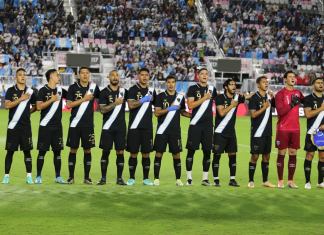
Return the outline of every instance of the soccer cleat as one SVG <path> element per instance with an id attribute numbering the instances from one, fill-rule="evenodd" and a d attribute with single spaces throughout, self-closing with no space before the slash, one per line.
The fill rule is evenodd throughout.
<path id="1" fill-rule="evenodd" d="M 33 180 L 31 176 L 27 176 L 26 179 L 26 183 L 30 185 L 35 183 L 33 181 Z"/>
<path id="2" fill-rule="evenodd" d="M 293 189 L 298 189 L 298 187 L 295 183 L 291 181 L 292 182 L 288 182 L 287 184 L 288 188 Z"/>
<path id="3" fill-rule="evenodd" d="M 305 189 L 309 189 L 307 190 L 311 189 L 311 183 L 309 182 L 308 181 L 305 185 Z"/>
<path id="4" fill-rule="evenodd" d="M 149 179 L 144 179 L 143 181 L 143 185 L 149 186 L 153 186 L 154 185 L 152 181 Z"/>
<path id="5" fill-rule="evenodd" d="M 34 183 L 37 184 L 42 184 L 42 180 L 41 176 L 37 176 Z"/>
<path id="6" fill-rule="evenodd" d="M 221 186 L 219 179 L 215 179 L 214 182 L 214 186 L 219 187 Z"/>
<path id="7" fill-rule="evenodd" d="M 6 175 L 3 177 L 2 184 L 9 184 L 10 179 L 8 175 Z"/>
<path id="8" fill-rule="evenodd" d="M 101 178 L 97 183 L 97 185 L 105 185 L 106 183 L 106 179 Z"/>
<path id="9" fill-rule="evenodd" d="M 235 179 L 231 179 L 229 182 L 229 186 L 237 187 L 241 187 L 240 186 L 236 181 Z"/>
<path id="10" fill-rule="evenodd" d="M 176 186 L 183 186 L 183 184 L 181 180 L 179 179 L 177 179 L 176 182 Z"/>
<path id="11" fill-rule="evenodd" d="M 67 180 L 67 184 L 74 184 L 75 182 L 74 183 L 74 178 L 69 177 Z"/>
<path id="12" fill-rule="evenodd" d="M 206 186 L 210 186 L 211 185 L 209 181 L 210 180 L 202 180 L 201 185 Z"/>
<path id="13" fill-rule="evenodd" d="M 268 181 L 264 182 L 262 184 L 263 187 L 274 188 L 275 188 L 275 185 Z"/>
<path id="14" fill-rule="evenodd" d="M 324 188 L 324 182 L 323 182 L 319 184 L 316 186 L 319 188 Z"/>
<path id="15" fill-rule="evenodd" d="M 283 180 L 279 180 L 277 186 L 279 189 L 284 189 L 284 181 Z"/>
<path id="16" fill-rule="evenodd" d="M 135 185 L 135 179 L 130 178 L 129 180 L 128 178 L 127 184 L 128 186 L 132 186 Z"/>
<path id="17" fill-rule="evenodd" d="M 155 187 L 156 186 L 160 186 L 160 180 L 159 179 L 155 179 L 153 183 Z"/>
<path id="18" fill-rule="evenodd" d="M 119 185 L 123 186 L 127 185 L 122 178 L 117 178 L 116 184 Z"/>
<path id="19" fill-rule="evenodd" d="M 187 179 L 186 185 L 188 186 L 192 186 L 193 184 L 192 179 Z"/>
<path id="20" fill-rule="evenodd" d="M 67 182 L 65 182 L 65 180 L 60 176 L 59 176 L 55 178 L 55 183 L 62 184 L 67 184 Z"/>
<path id="21" fill-rule="evenodd" d="M 251 180 L 248 184 L 248 188 L 254 188 L 255 186 L 254 182 L 252 181 Z"/>
<path id="22" fill-rule="evenodd" d="M 86 179 L 85 178 L 83 183 L 88 185 L 92 185 L 93 183 L 91 179 L 89 178 Z"/>

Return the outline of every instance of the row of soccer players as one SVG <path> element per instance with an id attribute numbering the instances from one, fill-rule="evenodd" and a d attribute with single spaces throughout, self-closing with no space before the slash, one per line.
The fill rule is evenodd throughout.
<path id="1" fill-rule="evenodd" d="M 293 180 L 296 164 L 296 154 L 299 147 L 299 104 L 303 101 L 307 122 L 307 133 L 305 142 L 306 158 L 304 165 L 306 180 L 305 188 L 311 188 L 310 179 L 311 162 L 317 147 L 311 142 L 311 135 L 318 129 L 323 129 L 323 79 L 313 79 L 313 93 L 304 98 L 301 92 L 293 88 L 296 82 L 295 74 L 289 71 L 284 74 L 285 87 L 274 96 L 268 89 L 268 82 L 265 76 L 257 78 L 258 92 L 247 96 L 236 93 L 236 84 L 234 80 L 229 79 L 224 82 L 224 93 L 218 95 L 214 87 L 208 85 L 208 71 L 204 67 L 198 71 L 199 82 L 187 90 L 187 104 L 192 113 L 186 112 L 184 96 L 176 92 L 176 78 L 170 75 L 166 80 L 166 91 L 156 95 L 155 90 L 149 87 L 149 71 L 144 68 L 139 71 L 137 84 L 127 90 L 119 86 L 119 74 L 113 70 L 108 76 L 110 84 L 100 92 L 98 87 L 90 81 L 90 70 L 84 67 L 79 69 L 79 80 L 70 86 L 67 92 L 60 87 L 60 76 L 55 69 L 46 72 L 47 85 L 41 88 L 37 94 L 31 89 L 27 87 L 24 69 L 18 69 L 16 75 L 17 84 L 6 91 L 5 106 L 9 111 L 9 120 L 6 145 L 5 174 L 2 183 L 8 184 L 11 165 L 14 152 L 19 148 L 24 152 L 27 174 L 26 183 L 32 184 L 32 160 L 30 151 L 33 147 L 30 118 L 30 114 L 37 109 L 41 111 L 37 148 L 39 152 L 37 160 L 37 176 L 34 183 L 42 184 L 41 173 L 46 152 L 51 148 L 54 154 L 54 163 L 56 175 L 55 182 L 74 184 L 74 174 L 77 151 L 81 141 L 84 152 L 84 184 L 93 184 L 89 174 L 91 166 L 91 148 L 95 146 L 93 111 L 93 99 L 99 99 L 100 110 L 103 115 L 103 122 L 99 148 L 102 148 L 101 167 L 102 176 L 98 184 L 105 185 L 110 152 L 114 146 L 116 151 L 117 185 L 134 185 L 138 151 L 142 153 L 143 185 L 160 185 L 159 174 L 162 156 L 168 145 L 173 157 L 176 185 L 182 186 L 180 153 L 182 149 L 180 122 L 180 115 L 190 118 L 190 124 L 188 132 L 186 165 L 187 185 L 192 185 L 192 168 L 195 151 L 202 146 L 203 154 L 203 170 L 202 185 L 207 186 L 211 185 L 208 175 L 211 161 L 210 156 L 213 150 L 212 166 L 214 185 L 220 187 L 219 173 L 219 163 L 222 153 L 228 153 L 230 173 L 229 186 L 240 186 L 235 179 L 237 144 L 235 129 L 237 106 L 249 98 L 249 109 L 251 113 L 251 159 L 249 165 L 249 187 L 254 188 L 254 174 L 258 157 L 262 154 L 262 163 L 263 187 L 276 187 L 268 179 L 268 171 L 271 148 L 272 124 L 271 108 L 276 106 L 278 117 L 276 146 L 279 150 L 277 160 L 278 188 L 284 188 L 283 173 L 286 150 L 289 154 L 288 175 L 288 188 L 298 188 Z M 61 164 L 61 152 L 63 148 L 62 129 L 62 97 L 67 99 L 67 107 L 71 109 L 71 113 L 67 144 L 70 148 L 68 160 L 69 176 L 66 183 L 60 174 Z M 125 146 L 130 155 L 128 164 L 130 177 L 126 184 L 122 178 Z M 324 154 L 319 149 L 318 178 L 318 186 L 323 188 Z M 150 160 L 149 154 L 154 148 L 156 152 L 154 163 L 154 182 L 149 180 Z M 156 107 L 154 113 L 158 118 L 158 125 L 153 145 L 152 104 Z M 126 132 L 125 110 L 126 101 L 130 110 L 128 130 Z M 216 105 L 215 129 L 213 127 L 213 116 L 212 105 L 214 101 Z"/>

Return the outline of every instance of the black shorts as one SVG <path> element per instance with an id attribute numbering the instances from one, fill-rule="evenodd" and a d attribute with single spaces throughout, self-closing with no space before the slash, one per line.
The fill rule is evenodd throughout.
<path id="1" fill-rule="evenodd" d="M 64 146 L 63 141 L 63 135 L 62 126 L 48 127 L 41 126 L 39 127 L 38 138 L 37 149 L 41 151 L 48 151 L 50 148 L 54 151 L 62 150 Z"/>
<path id="2" fill-rule="evenodd" d="M 182 146 L 181 135 L 180 133 L 178 134 L 156 134 L 154 142 L 154 150 L 159 153 L 164 153 L 166 150 L 167 145 L 169 145 L 169 152 L 173 154 L 176 154 L 182 152 Z"/>
<path id="3" fill-rule="evenodd" d="M 127 151 L 131 153 L 138 153 L 139 151 L 143 153 L 148 153 L 152 151 L 153 147 L 153 130 L 151 129 L 130 129 L 128 130 L 127 139 Z"/>
<path id="4" fill-rule="evenodd" d="M 253 154 L 269 154 L 271 153 L 272 143 L 272 136 L 264 136 L 262 137 L 251 137 L 250 140 L 250 153 Z"/>
<path id="5" fill-rule="evenodd" d="M 205 151 L 209 151 L 212 149 L 213 139 L 213 128 L 212 124 L 208 125 L 209 124 L 199 124 L 197 125 L 190 125 L 189 128 L 187 141 L 186 148 L 190 150 L 198 150 L 200 146 L 200 142 L 202 145 L 202 149 Z"/>
<path id="6" fill-rule="evenodd" d="M 119 129 L 111 130 L 102 130 L 99 147 L 102 149 L 107 150 L 111 150 L 113 147 L 113 143 L 115 147 L 115 150 L 124 150 L 126 146 L 126 126 Z"/>
<path id="7" fill-rule="evenodd" d="M 237 151 L 237 143 L 236 134 L 232 136 L 225 136 L 219 133 L 215 133 L 214 135 L 213 144 L 213 152 L 216 154 L 221 154 L 225 152 L 228 153 L 236 153 Z"/>
<path id="8" fill-rule="evenodd" d="M 68 133 L 67 143 L 66 145 L 71 148 L 75 149 L 79 148 L 80 140 L 81 138 L 82 146 L 85 149 L 89 149 L 95 146 L 95 139 L 94 130 L 93 126 L 91 127 L 70 127 Z"/>
<path id="9" fill-rule="evenodd" d="M 28 151 L 33 149 L 32 136 L 31 126 L 27 126 L 23 127 L 17 127 L 13 129 L 7 129 L 6 148 L 4 149 L 11 151 L 17 151 L 19 147 L 21 151 Z"/>
<path id="10" fill-rule="evenodd" d="M 319 152 L 324 151 L 324 150 L 320 150 L 317 148 L 318 147 L 314 145 L 311 139 L 311 135 L 310 134 L 306 134 L 305 139 L 305 143 L 304 150 L 308 152 L 312 152 L 319 151 Z"/>

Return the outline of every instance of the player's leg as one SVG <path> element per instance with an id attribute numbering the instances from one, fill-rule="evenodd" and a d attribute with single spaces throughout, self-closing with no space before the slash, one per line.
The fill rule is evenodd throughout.
<path id="1" fill-rule="evenodd" d="M 46 151 L 40 150 L 39 149 L 37 160 L 37 175 L 35 180 L 35 184 L 42 184 L 42 180 L 41 175 L 43 167 L 45 155 L 46 155 Z"/>
<path id="2" fill-rule="evenodd" d="M 304 149 L 306 152 L 305 160 L 304 161 L 304 165 L 305 183 L 305 189 L 311 189 L 311 183 L 310 179 L 311 175 L 312 162 L 315 152 L 317 149 L 317 147 L 312 143 L 311 136 L 310 134 L 306 134 L 305 138 L 305 142 Z"/>
<path id="3" fill-rule="evenodd" d="M 2 184 L 9 184 L 9 178 L 10 180 L 9 176 L 12 163 L 13 159 L 14 151 L 10 150 L 7 150 L 7 153 L 5 159 L 5 174 L 2 181 Z"/>
<path id="4" fill-rule="evenodd" d="M 271 153 L 264 153 L 262 156 L 261 168 L 262 172 L 263 183 L 262 184 L 264 187 L 275 188 L 275 185 L 271 183 L 268 179 L 269 168 L 270 154 Z M 271 147 L 270 148 L 271 150 Z"/>
<path id="5" fill-rule="evenodd" d="M 4 148 L 8 151 L 7 152 L 5 159 L 5 174 L 2 181 L 3 184 L 8 184 L 9 182 L 9 175 L 13 159 L 14 152 L 18 150 L 19 144 L 19 133 L 15 130 L 7 129 L 6 143 L 6 147 Z"/>
<path id="6" fill-rule="evenodd" d="M 277 165 L 278 183 L 278 188 L 284 188 L 284 182 L 283 178 L 284 168 L 284 159 L 287 151 L 289 140 L 289 136 L 287 132 L 277 131 L 276 138 L 276 147 L 278 148 Z"/>
<path id="7" fill-rule="evenodd" d="M 24 155 L 24 159 L 26 170 L 27 175 L 26 179 L 26 183 L 29 184 L 33 184 L 32 175 L 32 159 L 30 150 L 25 150 L 23 151 Z"/>
<path id="8" fill-rule="evenodd" d="M 234 136 L 226 138 L 225 152 L 228 153 L 229 161 L 230 177 L 229 186 L 239 187 L 240 186 L 237 182 L 236 179 L 237 157 L 237 142 L 236 135 L 234 135 Z"/>
<path id="9" fill-rule="evenodd" d="M 101 170 L 101 178 L 98 182 L 97 185 L 105 185 L 107 180 L 106 180 L 108 164 L 109 164 L 109 157 L 111 149 L 112 149 L 114 136 L 113 137 L 113 132 L 102 130 L 100 141 L 100 145 L 99 146 L 102 150 L 102 154 L 100 162 Z"/>
<path id="10" fill-rule="evenodd" d="M 61 150 L 54 150 L 53 148 L 53 160 L 55 171 L 55 182 L 59 184 L 66 184 L 66 183 L 62 176 L 61 175 Z"/>
<path id="11" fill-rule="evenodd" d="M 170 141 L 168 141 L 168 134 L 161 134 L 163 135 L 158 134 L 155 136 L 154 145 L 154 149 L 156 152 L 154 162 L 154 184 L 155 186 L 159 186 L 160 184 L 160 171 L 162 158 L 163 154 L 166 150 L 166 147 L 169 142 L 169 149 L 170 147 Z"/>
<path id="12" fill-rule="evenodd" d="M 130 129 L 128 130 L 127 139 L 127 151 L 130 152 L 130 155 L 128 163 L 129 167 L 129 174 L 130 176 L 128 182 L 127 180 L 127 185 L 131 186 L 135 184 L 135 174 L 138 161 L 137 160 L 137 156 L 139 151 L 140 143 L 140 138 L 139 131 L 136 129 Z"/>
<path id="13" fill-rule="evenodd" d="M 176 179 L 176 186 L 183 186 L 183 184 L 181 180 L 181 165 L 180 152 L 178 153 L 172 154 L 173 156 L 173 163 Z"/>
<path id="14" fill-rule="evenodd" d="M 318 187 L 320 188 L 324 188 L 324 184 L 323 180 L 324 176 L 324 151 L 320 150 L 319 149 L 319 154 L 318 171 Z"/>
<path id="15" fill-rule="evenodd" d="M 226 139 L 220 134 L 219 133 L 215 133 L 214 135 L 213 142 L 213 155 L 214 153 L 212 164 L 213 176 L 214 182 L 214 186 L 218 187 L 221 186 L 219 178 L 219 173 L 220 161 L 221 155 L 224 151 L 226 143 Z"/>
<path id="16" fill-rule="evenodd" d="M 74 182 L 74 176 L 76 160 L 76 155 L 79 147 L 81 136 L 80 128 L 71 128 L 70 126 L 68 133 L 67 143 L 66 145 L 71 148 L 70 149 L 68 159 L 69 177 L 67 181 L 68 184 L 73 184 Z"/>
<path id="17" fill-rule="evenodd" d="M 116 184 L 119 185 L 123 186 L 127 185 L 124 181 L 122 176 L 124 167 L 124 151 L 126 144 L 126 125 L 121 131 L 117 131 L 114 136 L 114 140 L 116 153 L 116 159 L 117 177 Z"/>
<path id="18" fill-rule="evenodd" d="M 93 127 L 84 127 L 86 128 L 81 128 L 81 137 L 82 145 L 84 152 L 84 184 L 92 185 L 92 181 L 90 177 L 91 164 L 92 160 L 91 152 L 91 148 L 95 146 L 95 138 L 94 131 Z"/>
<path id="19" fill-rule="evenodd" d="M 253 188 L 255 187 L 254 182 L 254 176 L 257 163 L 259 156 L 259 154 L 254 154 L 256 153 L 252 154 L 251 155 L 251 156 L 249 164 L 249 181 L 248 186 L 249 188 Z"/>
<path id="20" fill-rule="evenodd" d="M 168 143 L 169 145 L 169 152 L 172 154 L 173 158 L 173 163 L 176 179 L 176 186 L 183 186 L 183 184 L 181 181 L 181 167 L 180 152 L 182 152 L 182 144 L 181 135 L 179 132 L 178 135 L 169 135 Z"/>
<path id="21" fill-rule="evenodd" d="M 210 182 L 209 181 L 208 176 L 210 165 L 210 157 L 213 144 L 213 129 L 212 125 L 206 125 L 205 128 L 203 128 L 201 140 L 203 152 L 203 159 L 202 164 L 203 168 L 202 185 L 205 186 L 210 186 Z"/>
<path id="22" fill-rule="evenodd" d="M 152 130 L 141 130 L 140 133 L 141 149 L 142 157 L 143 177 L 143 184 L 149 186 L 153 186 L 153 182 L 149 179 L 150 163 L 150 153 L 153 149 L 153 134 Z"/>
<path id="23" fill-rule="evenodd" d="M 156 152 L 154 162 L 154 186 L 159 186 L 160 184 L 160 176 L 159 178 L 160 174 L 161 162 L 162 160 L 163 152 Z"/>
<path id="24" fill-rule="evenodd" d="M 24 159 L 26 170 L 27 175 L 26 178 L 26 183 L 29 184 L 33 184 L 32 173 L 32 161 L 31 150 L 33 149 L 32 136 L 31 127 L 25 127 L 27 128 L 22 128 L 20 131 L 20 141 L 19 139 L 20 145 L 20 151 L 21 149 L 24 153 Z"/>
<path id="25" fill-rule="evenodd" d="M 289 155 L 288 166 L 288 176 L 287 187 L 295 189 L 299 187 L 294 183 L 294 175 L 296 168 L 296 164 L 297 160 L 296 156 L 297 152 L 297 149 L 295 149 L 289 148 L 288 151 Z"/>

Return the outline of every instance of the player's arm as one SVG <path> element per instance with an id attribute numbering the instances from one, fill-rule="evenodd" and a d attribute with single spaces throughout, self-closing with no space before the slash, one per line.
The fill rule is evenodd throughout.
<path id="1" fill-rule="evenodd" d="M 184 110 L 180 110 L 181 115 L 188 118 L 191 118 L 191 113 L 187 112 L 184 108 Z"/>
<path id="2" fill-rule="evenodd" d="M 192 110 L 193 109 L 194 109 L 199 106 L 205 101 L 209 99 L 211 99 L 212 95 L 208 92 L 206 93 L 205 93 L 203 97 L 196 101 L 195 102 L 194 97 L 188 97 L 187 102 L 188 108 Z"/>
<path id="3" fill-rule="evenodd" d="M 84 97 L 75 101 L 67 100 L 67 102 L 66 107 L 70 109 L 81 105 L 84 101 L 85 102 L 92 100 L 94 98 L 93 94 L 85 94 Z"/>
<path id="4" fill-rule="evenodd" d="M 135 109 L 141 106 L 142 104 L 139 100 L 129 99 L 127 100 L 128 106 L 130 110 Z"/>
<path id="5" fill-rule="evenodd" d="M 320 107 L 317 109 L 313 110 L 309 107 L 305 107 L 304 110 L 305 115 L 307 119 L 312 118 L 316 116 L 322 111 L 324 111 L 324 104 L 322 104 L 321 107 Z"/>
<path id="6" fill-rule="evenodd" d="M 9 100 L 6 99 L 5 102 L 5 109 L 10 109 L 14 108 L 19 105 L 22 101 L 29 99 L 30 95 L 30 94 L 23 93 L 19 98 L 13 101 Z"/>
<path id="7" fill-rule="evenodd" d="M 109 112 L 115 108 L 116 106 L 121 105 L 124 101 L 124 99 L 122 98 L 118 98 L 112 103 L 107 105 L 101 104 L 100 104 L 99 108 L 100 106 L 100 112 L 103 114 Z"/>
<path id="8" fill-rule="evenodd" d="M 233 108 L 237 107 L 238 105 L 238 101 L 235 101 L 234 98 L 231 102 L 231 104 L 227 107 L 225 109 L 224 105 L 217 105 L 216 108 L 220 116 L 223 117 Z"/>
<path id="9" fill-rule="evenodd" d="M 264 101 L 266 102 L 263 102 L 262 108 L 258 110 L 252 109 L 250 111 L 251 116 L 253 119 L 258 117 L 265 112 L 267 108 L 271 106 L 270 102 L 268 101 Z"/>
<path id="10" fill-rule="evenodd" d="M 284 102 L 284 96 L 280 93 L 278 93 L 275 97 L 275 103 L 276 109 L 280 117 L 281 116 L 285 115 L 291 110 L 291 106 L 288 104 Z"/>
<path id="11" fill-rule="evenodd" d="M 53 103 L 59 100 L 59 97 L 57 93 L 55 96 L 53 92 L 51 95 L 51 98 L 48 100 L 44 102 L 42 101 L 37 101 L 36 106 L 37 110 L 39 111 L 47 108 Z"/>
<path id="12" fill-rule="evenodd" d="M 156 117 L 162 116 L 167 114 L 169 112 L 168 109 L 163 109 L 160 107 L 155 107 L 155 109 L 154 113 Z"/>
<path id="13" fill-rule="evenodd" d="M 36 105 L 34 103 L 32 106 L 31 104 L 30 113 L 35 113 L 33 112 L 37 111 Z"/>

